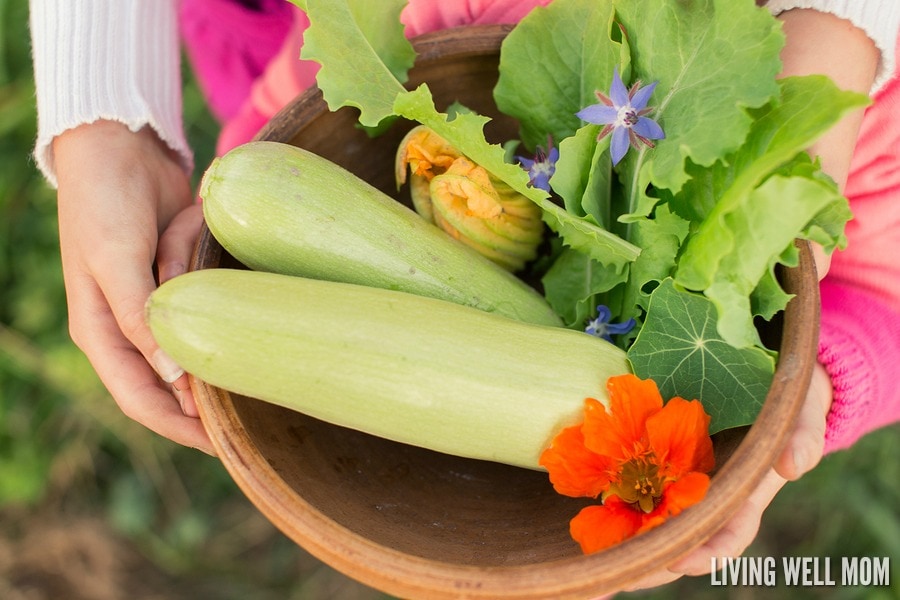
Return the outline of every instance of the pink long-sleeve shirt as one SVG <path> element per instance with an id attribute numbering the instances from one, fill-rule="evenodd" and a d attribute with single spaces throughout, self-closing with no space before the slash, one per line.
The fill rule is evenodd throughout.
<path id="1" fill-rule="evenodd" d="M 900 207 L 900 118 L 900 79 L 894 69 L 892 48 L 886 49 L 881 37 L 882 65 L 890 65 L 892 72 L 882 73 L 875 101 L 865 115 L 846 190 L 855 217 L 847 228 L 848 248 L 833 257 L 831 269 L 821 286 L 822 308 L 818 358 L 831 376 L 835 396 L 827 421 L 826 452 L 848 447 L 867 432 L 900 421 L 900 324 Z M 293 27 L 285 33 L 280 49 L 258 48 L 259 61 L 268 65 L 257 80 L 243 75 L 224 88 L 213 83 L 207 86 L 215 111 L 225 120 L 217 151 L 221 153 L 250 139 L 268 120 L 299 93 L 315 84 L 317 64 L 297 59 L 308 20 L 302 12 L 296 10 Z M 401 16 L 409 36 L 465 24 L 516 23 L 536 6 L 549 4 L 550 0 L 448 0 L 441 2 L 411 0 Z M 818 0 L 828 10 L 859 11 L 859 4 L 842 0 Z M 206 43 L 201 35 L 188 36 L 188 48 L 201 49 Z M 181 21 L 189 23 L 198 16 L 190 13 L 191 3 L 184 3 Z M 857 12 L 840 15 L 853 20 Z"/>
<path id="2" fill-rule="evenodd" d="M 846 448 L 867 432 L 900 420 L 900 321 L 900 168 L 900 74 L 895 72 L 893 78 L 877 92 L 864 117 L 845 192 L 854 215 L 847 228 L 848 248 L 833 255 L 831 267 L 821 286 L 822 306 L 819 359 L 832 377 L 834 396 L 826 434 L 826 450 Z M 900 55 L 900 40 L 898 36 L 896 52 Z"/>

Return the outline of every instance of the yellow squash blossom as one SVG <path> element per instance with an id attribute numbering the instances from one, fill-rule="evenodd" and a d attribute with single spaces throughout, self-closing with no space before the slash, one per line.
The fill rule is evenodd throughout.
<path id="1" fill-rule="evenodd" d="M 462 155 L 442 138 L 425 126 L 417 126 L 406 135 L 398 150 L 395 165 L 395 174 L 398 186 L 406 182 L 408 173 L 413 206 L 422 217 L 440 227 L 449 234 L 510 271 L 520 271 L 527 262 L 535 258 L 543 236 L 543 225 L 540 208 L 528 199 L 492 176 L 483 168 Z"/>

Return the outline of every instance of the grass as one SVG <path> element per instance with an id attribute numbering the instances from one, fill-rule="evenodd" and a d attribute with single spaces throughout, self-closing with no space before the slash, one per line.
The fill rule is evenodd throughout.
<path id="1" fill-rule="evenodd" d="M 315 560 L 276 531 L 241 494 L 218 461 L 159 438 L 122 416 L 67 333 L 65 298 L 59 262 L 54 193 L 44 182 L 29 157 L 36 130 L 27 23 L 27 0 L 7 0 L 0 4 L 0 201 L 0 543 L 0 597 L 11 599 L 58 598 L 210 599 L 375 599 L 382 595 L 348 579 Z M 746 553 L 750 556 L 792 557 L 891 556 L 891 581 L 900 581 L 900 430 L 895 426 L 867 436 L 850 451 L 834 454 L 800 482 L 788 485 L 766 512 L 758 539 Z M 656 590 L 622 596 L 639 598 L 900 598 L 895 588 L 723 588 L 711 586 L 709 577 L 687 578 Z M 185 75 L 185 123 L 200 166 L 209 163 L 217 126 L 205 109 L 197 86 Z"/>

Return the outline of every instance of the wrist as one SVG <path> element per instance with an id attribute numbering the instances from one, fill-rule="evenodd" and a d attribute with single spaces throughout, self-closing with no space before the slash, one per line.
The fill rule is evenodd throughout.
<path id="1" fill-rule="evenodd" d="M 179 155 L 163 142 L 152 128 L 146 126 L 134 132 L 126 124 L 109 120 L 99 120 L 67 130 L 53 140 L 53 150 L 56 156 L 57 182 L 61 222 L 65 213 L 69 219 L 76 215 L 91 215 L 104 220 L 111 215 L 103 213 L 123 207 L 143 211 L 143 217 L 150 228 L 162 230 L 174 216 L 193 201 L 190 181 L 179 160 Z"/>
<path id="2" fill-rule="evenodd" d="M 139 174 L 139 167 L 160 160 L 178 165 L 178 155 L 163 143 L 153 129 L 145 126 L 133 132 L 127 125 L 117 121 L 100 119 L 65 131 L 53 139 L 52 146 L 56 161 L 57 174 L 60 184 L 71 176 L 76 176 L 82 179 L 88 178 L 95 169 L 109 175 L 115 175 L 121 170 L 126 170 L 133 175 Z"/>

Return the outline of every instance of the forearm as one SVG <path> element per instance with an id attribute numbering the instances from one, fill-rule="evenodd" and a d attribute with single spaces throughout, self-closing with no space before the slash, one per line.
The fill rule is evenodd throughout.
<path id="1" fill-rule="evenodd" d="M 795 9 L 783 13 L 778 17 L 783 21 L 786 43 L 782 55 L 783 67 L 782 76 L 820 74 L 828 76 L 842 89 L 867 94 L 873 85 L 881 54 L 875 44 L 864 31 L 848 21 L 831 14 L 808 9 Z M 821 158 L 823 170 L 835 180 L 841 189 L 845 186 L 857 137 L 864 112 L 857 110 L 846 116 L 833 128 L 809 147 L 810 154 Z"/>
<path id="2" fill-rule="evenodd" d="M 30 18 L 38 115 L 38 133 L 35 150 L 35 162 L 51 183 L 57 184 L 52 141 L 66 130 L 102 119 L 119 121 L 135 132 L 148 124 L 168 146 L 177 152 L 183 168 L 188 171 L 192 168 L 192 158 L 182 128 L 180 60 L 174 0 L 154 0 L 150 2 L 108 2 L 92 0 L 30 0 Z"/>
<path id="3" fill-rule="evenodd" d="M 844 22 L 844 28 L 849 23 L 865 35 L 877 52 L 875 76 L 868 90 L 862 90 L 874 95 L 894 74 L 896 67 L 895 43 L 900 20 L 900 4 L 893 0 L 770 0 L 764 3 L 758 0 L 758 4 L 764 4 L 770 12 L 780 17 L 786 16 L 790 12 L 800 12 L 804 9 L 832 17 Z M 844 63 L 849 57 L 840 56 L 841 52 L 851 48 L 845 44 L 853 40 L 846 39 L 830 38 L 835 31 L 826 25 L 818 31 L 813 30 L 814 36 L 819 37 L 822 45 L 819 49 L 828 53 L 819 55 L 819 68 L 831 68 L 831 63 L 825 60 L 826 56 Z"/>

